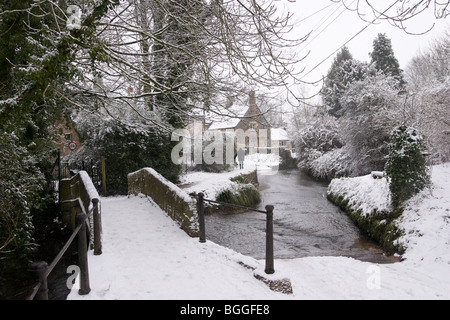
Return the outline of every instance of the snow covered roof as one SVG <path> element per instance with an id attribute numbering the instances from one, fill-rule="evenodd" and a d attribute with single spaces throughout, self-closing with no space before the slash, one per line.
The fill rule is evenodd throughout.
<path id="1" fill-rule="evenodd" d="M 219 112 L 222 114 L 214 114 L 210 115 L 210 119 L 213 123 L 209 126 L 209 130 L 219 130 L 224 129 L 235 128 L 244 116 L 247 110 L 248 110 L 248 106 L 238 105 L 234 105 L 228 109 L 224 109 Z"/>
<path id="2" fill-rule="evenodd" d="M 289 141 L 290 139 L 288 134 L 285 129 L 279 128 L 271 128 L 271 139 L 274 141 Z"/>

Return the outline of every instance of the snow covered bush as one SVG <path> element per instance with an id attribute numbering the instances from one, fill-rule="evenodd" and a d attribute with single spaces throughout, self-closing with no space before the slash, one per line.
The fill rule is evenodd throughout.
<path id="1" fill-rule="evenodd" d="M 313 177 L 324 180 L 330 180 L 336 177 L 350 176 L 351 174 L 350 170 L 351 166 L 351 159 L 348 154 L 347 148 L 344 145 L 344 147 L 332 150 L 328 152 L 322 154 L 310 162 L 308 169 L 310 173 Z"/>
<path id="2" fill-rule="evenodd" d="M 42 194 L 45 184 L 45 179 L 38 167 L 36 158 L 30 154 L 28 150 L 20 145 L 17 137 L 13 134 L 1 133 L 0 138 L 0 255 L 0 281 L 5 276 L 5 272 L 10 272 L 16 270 L 23 270 L 27 268 L 31 254 L 36 248 L 34 236 L 34 228 L 31 213 L 34 206 L 38 203 L 42 202 Z M 0 284 L 0 297 L 2 289 Z"/>
<path id="3" fill-rule="evenodd" d="M 430 178 L 427 169 L 424 156 L 421 154 L 420 146 L 422 142 L 422 138 L 417 131 L 413 128 L 405 126 L 400 126 L 393 131 L 389 147 L 389 154 L 385 169 L 390 181 L 390 189 L 392 196 L 392 205 L 397 208 L 404 202 L 425 188 L 426 185 L 430 183 Z"/>
<path id="4" fill-rule="evenodd" d="M 305 128 L 298 133 L 294 139 L 294 142 L 299 156 L 299 168 L 304 169 L 317 178 L 326 179 L 334 177 L 337 174 L 342 174 L 345 168 L 340 165 L 339 161 L 334 157 L 329 157 L 329 154 L 340 153 L 339 149 L 343 146 L 340 136 L 339 122 L 335 117 L 327 115 L 323 115 L 311 125 Z M 331 165 L 329 161 L 335 162 Z"/>
<path id="5" fill-rule="evenodd" d="M 374 170 L 379 171 L 383 170 L 388 152 L 387 145 L 391 133 L 393 129 L 406 119 L 399 113 L 400 99 L 397 88 L 398 84 L 397 80 L 380 72 L 374 75 L 352 84 L 341 98 L 341 103 L 344 116 L 340 119 L 342 128 L 342 135 L 346 145 L 348 154 L 351 159 L 351 167 L 349 170 L 352 176 L 364 175 L 369 173 Z"/>
<path id="6" fill-rule="evenodd" d="M 145 126 L 131 125 L 131 120 L 123 118 L 122 122 L 129 121 L 125 124 L 105 115 L 97 114 L 89 115 L 85 113 L 76 117 L 75 122 L 82 141 L 83 147 L 76 153 L 64 159 L 76 164 L 81 168 L 81 162 L 85 159 L 93 159 L 98 162 L 104 156 L 106 160 L 106 179 L 107 191 L 109 195 L 128 194 L 127 174 L 131 173 L 146 167 L 152 167 L 170 181 L 177 182 L 182 167 L 173 163 L 171 159 L 171 152 L 174 146 L 169 136 L 159 132 L 157 128 L 149 128 Z"/>
<path id="7" fill-rule="evenodd" d="M 255 206 L 261 202 L 261 196 L 259 192 L 255 186 L 251 184 L 237 184 L 232 187 L 222 190 L 217 196 L 216 200 L 221 202 L 243 206 L 247 207 L 251 207 Z M 227 211 L 228 210 L 232 210 L 236 211 L 236 209 L 231 209 L 220 205 L 221 210 Z"/>
<path id="8" fill-rule="evenodd" d="M 406 78 L 408 82 L 408 88 L 411 93 L 411 103 L 416 115 L 416 122 L 414 126 L 419 129 L 424 138 L 424 142 L 430 154 L 429 160 L 431 163 L 438 164 L 450 161 L 450 81 L 450 27 L 442 38 L 436 40 L 429 49 L 418 54 L 411 62 L 406 70 Z"/>
<path id="9" fill-rule="evenodd" d="M 325 80 L 324 87 L 321 93 L 324 103 L 327 107 L 329 114 L 336 117 L 342 116 L 342 106 L 340 100 L 348 88 L 353 82 L 363 80 L 367 74 L 367 65 L 352 58 L 352 56 L 347 47 L 344 47 L 337 55 L 329 72 Z"/>

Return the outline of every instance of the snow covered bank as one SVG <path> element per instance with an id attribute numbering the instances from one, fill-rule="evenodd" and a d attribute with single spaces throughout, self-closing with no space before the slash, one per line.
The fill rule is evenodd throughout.
<path id="1" fill-rule="evenodd" d="M 384 177 L 380 179 L 374 179 L 371 174 L 361 177 L 336 179 L 332 180 L 328 189 L 328 194 L 332 194 L 343 197 L 350 202 L 347 204 L 355 211 L 361 211 L 362 215 L 367 216 L 371 214 L 375 211 L 391 211 L 390 200 L 390 192 L 388 183 L 386 178 Z"/>
<path id="2" fill-rule="evenodd" d="M 432 167 L 431 178 L 432 176 L 432 186 L 424 190 L 406 203 L 404 211 L 398 223 L 405 231 L 405 235 L 401 237 L 398 241 L 407 248 L 404 258 L 413 261 L 425 263 L 435 262 L 436 263 L 450 266 L 450 163 Z"/>
<path id="3" fill-rule="evenodd" d="M 450 266 L 450 163 L 432 167 L 431 177 L 432 185 L 421 192 L 405 203 L 403 212 L 393 221 L 379 220 L 380 224 L 391 222 L 402 234 L 395 242 L 398 247 L 403 247 L 406 251 L 403 257 L 409 260 L 421 261 L 425 259 L 431 261 L 440 261 L 445 265 Z M 369 218 L 391 211 L 389 186 L 386 179 L 373 179 L 371 175 L 363 177 L 336 179 L 331 182 L 328 192 L 335 198 L 340 198 L 340 203 L 353 212 L 358 212 L 361 216 Z"/>
<path id="4" fill-rule="evenodd" d="M 379 178 L 379 174 L 375 174 L 375 178 L 370 174 L 363 177 L 334 179 L 329 185 L 327 193 L 327 198 L 346 212 L 351 219 L 357 226 L 380 244 L 388 253 L 404 253 L 404 248 L 396 241 L 402 233 L 402 229 L 397 226 L 397 218 L 401 215 L 402 211 L 398 209 L 394 211 L 391 207 L 391 198 L 388 181 L 385 177 Z"/>

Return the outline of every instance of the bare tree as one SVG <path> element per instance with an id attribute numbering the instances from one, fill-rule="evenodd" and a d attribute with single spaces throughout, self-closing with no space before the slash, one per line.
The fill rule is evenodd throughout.
<path id="1" fill-rule="evenodd" d="M 414 0 L 410 1 L 392 0 L 388 1 L 370 0 L 361 0 L 353 1 L 350 5 L 347 0 L 330 0 L 334 2 L 341 2 L 350 10 L 357 12 L 360 18 L 370 23 L 373 23 L 373 18 L 377 16 L 377 20 L 383 20 L 387 21 L 392 25 L 401 29 L 410 34 L 408 23 L 413 21 L 418 16 L 432 10 L 436 19 L 445 19 L 450 13 L 450 2 L 445 0 Z M 421 26 L 422 30 L 418 33 L 426 33 L 434 27 L 434 24 L 427 26 Z"/>
<path id="2" fill-rule="evenodd" d="M 445 162 L 450 160 L 450 108 L 450 31 L 449 29 L 444 36 L 436 41 L 429 49 L 418 54 L 411 62 L 406 70 L 406 76 L 411 94 L 410 104 L 416 115 L 415 122 L 423 137 L 431 156 L 430 160 L 434 162 Z"/>
<path id="3" fill-rule="evenodd" d="M 294 67 L 299 61 L 285 49 L 296 46 L 304 40 L 288 40 L 290 14 L 282 16 L 271 1 L 239 0 L 184 1 L 162 0 L 127 0 L 114 7 L 100 23 L 96 33 L 98 54 L 95 60 L 79 51 L 78 63 L 87 70 L 84 77 L 74 80 L 71 86 L 84 96 L 97 99 L 101 104 L 109 109 L 110 114 L 115 114 L 114 107 L 131 109 L 154 125 L 165 127 L 174 127 L 182 125 L 184 119 L 194 110 L 221 113 L 226 97 L 247 91 L 251 86 L 283 86 L 296 77 Z"/>

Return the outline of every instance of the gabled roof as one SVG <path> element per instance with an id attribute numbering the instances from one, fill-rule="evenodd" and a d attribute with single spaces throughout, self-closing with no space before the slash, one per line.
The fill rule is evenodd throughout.
<path id="1" fill-rule="evenodd" d="M 265 125 L 269 126 L 269 124 L 260 110 L 256 104 L 255 95 L 255 91 L 250 91 L 248 105 L 234 104 L 228 108 L 223 108 L 220 115 L 214 114 L 211 118 L 212 122 L 210 126 L 209 125 L 209 130 L 214 130 L 233 129 L 242 121 L 249 121 L 254 120 L 259 122 Z"/>
<path id="2" fill-rule="evenodd" d="M 248 108 L 248 107 L 241 105 L 234 105 L 227 109 L 225 107 L 220 115 L 215 113 L 210 116 L 210 120 L 212 121 L 211 125 L 209 126 L 209 130 L 214 130 L 231 129 L 235 128 L 244 116 Z"/>

